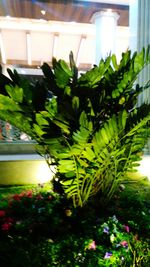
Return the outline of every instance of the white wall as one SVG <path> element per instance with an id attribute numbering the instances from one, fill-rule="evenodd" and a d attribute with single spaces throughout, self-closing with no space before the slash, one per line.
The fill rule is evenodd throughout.
<path id="1" fill-rule="evenodd" d="M 79 66 L 84 64 L 88 66 L 88 67 L 92 66 L 95 61 L 95 43 L 96 33 L 94 24 L 69 23 L 63 22 L 41 22 L 38 20 L 20 19 L 14 18 L 8 19 L 4 18 L 0 18 L 1 38 L 2 43 L 4 48 L 4 52 L 6 60 L 6 65 L 11 62 L 15 64 L 28 64 L 28 51 L 30 48 L 31 60 L 31 64 L 38 64 L 40 65 L 44 62 L 51 62 L 54 55 L 58 59 L 63 59 L 68 62 L 69 60 L 69 55 L 70 51 L 73 51 L 76 60 L 80 49 L 80 54 L 78 60 Z M 117 27 L 116 53 L 119 61 L 121 53 L 127 49 L 129 45 L 129 31 L 128 27 Z M 30 33 L 30 47 L 27 47 L 27 33 Z M 81 39 L 84 38 L 84 42 L 81 48 Z M 55 37 L 57 34 L 57 46 L 56 48 Z M 55 55 L 53 54 L 55 49 Z"/>

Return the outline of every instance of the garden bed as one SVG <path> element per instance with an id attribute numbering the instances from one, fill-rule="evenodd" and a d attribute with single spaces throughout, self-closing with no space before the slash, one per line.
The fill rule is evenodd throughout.
<path id="1" fill-rule="evenodd" d="M 150 253 L 149 249 L 150 241 L 149 237 L 150 213 L 150 202 L 149 200 L 150 186 L 148 182 L 144 181 L 137 184 L 134 180 L 124 186 L 122 186 L 108 205 L 104 207 L 99 203 L 98 198 L 89 202 L 87 206 L 77 210 L 73 207 L 71 203 L 57 193 L 52 192 L 49 185 L 45 185 L 21 187 L 9 187 L 0 189 L 1 198 L 0 211 L 0 252 L 0 261 L 2 267 L 28 267 L 32 266 L 41 267 L 52 267 L 56 266 L 65 267 L 70 266 L 74 267 L 83 266 L 87 267 L 104 266 L 138 266 L 147 267 L 150 263 Z"/>

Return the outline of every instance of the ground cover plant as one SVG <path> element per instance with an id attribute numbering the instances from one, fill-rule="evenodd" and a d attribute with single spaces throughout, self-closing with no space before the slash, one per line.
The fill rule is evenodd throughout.
<path id="1" fill-rule="evenodd" d="M 16 193 L 8 200 L 4 201 L 0 211 L 1 237 L 1 256 L 0 261 L 3 266 L 62 266 L 85 266 L 89 267 L 98 266 L 141 266 L 145 267 L 149 265 L 149 208 L 146 199 L 146 206 L 141 196 L 135 196 L 136 201 L 134 201 L 134 190 L 123 195 L 125 201 L 120 201 L 119 195 L 127 178 L 128 173 L 134 171 L 143 153 L 143 149 L 147 142 L 150 135 L 150 104 L 144 103 L 137 105 L 138 97 L 144 90 L 148 90 L 150 85 L 149 81 L 142 85 L 137 84 L 136 80 L 142 69 L 150 63 L 150 47 L 132 55 L 130 51 L 122 54 L 122 59 L 118 65 L 115 55 L 111 55 L 80 77 L 71 52 L 70 57 L 70 66 L 62 60 L 56 61 L 54 58 L 52 68 L 45 63 L 42 67 L 44 78 L 40 81 L 29 81 L 22 77 L 15 71 L 8 70 L 10 79 L 2 74 L 0 76 L 0 118 L 9 122 L 27 134 L 37 142 L 36 149 L 46 160 L 50 168 L 55 166 L 55 172 L 52 189 L 44 192 L 29 191 Z"/>
<path id="2" fill-rule="evenodd" d="M 8 266 L 29 266 L 43 266 L 47 267 L 52 266 L 118 266 L 149 266 L 150 260 L 150 252 L 149 248 L 150 242 L 149 236 L 150 230 L 150 202 L 146 195 L 150 193 L 150 186 L 148 181 L 145 185 L 141 182 L 135 185 L 131 184 L 125 185 L 124 191 L 119 190 L 107 207 L 103 210 L 100 203 L 96 199 L 97 205 L 92 202 L 80 210 L 73 207 L 72 203 L 58 193 L 54 193 L 51 189 L 42 185 L 42 189 L 39 187 L 17 193 L 10 196 L 10 193 L 1 200 L 0 207 L 0 259 L 2 267 Z M 145 193 L 145 186 L 148 191 Z"/>

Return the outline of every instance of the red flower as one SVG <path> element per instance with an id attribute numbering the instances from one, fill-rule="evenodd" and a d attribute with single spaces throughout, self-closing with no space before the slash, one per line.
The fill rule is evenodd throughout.
<path id="1" fill-rule="evenodd" d="M 21 198 L 25 196 L 25 192 L 23 192 L 19 194 L 20 199 Z"/>
<path id="2" fill-rule="evenodd" d="M 19 201 L 20 201 L 21 198 L 19 194 L 15 194 L 13 197 L 14 200 Z"/>
<path id="3" fill-rule="evenodd" d="M 12 223 L 8 222 L 9 223 L 5 222 L 6 223 L 2 224 L 2 227 L 1 227 L 3 231 L 7 231 L 5 232 L 9 231 L 10 227 L 11 229 Z"/>
<path id="4" fill-rule="evenodd" d="M 0 210 L 0 217 L 4 217 L 5 215 L 6 214 L 4 210 Z"/>
<path id="5" fill-rule="evenodd" d="M 19 201 L 24 197 L 31 198 L 32 198 L 32 192 L 30 189 L 29 191 L 20 193 L 21 194 L 15 194 L 13 197 L 14 200 Z"/>
<path id="6" fill-rule="evenodd" d="M 26 192 L 26 197 L 31 198 L 32 198 L 32 191 L 31 190 Z"/>

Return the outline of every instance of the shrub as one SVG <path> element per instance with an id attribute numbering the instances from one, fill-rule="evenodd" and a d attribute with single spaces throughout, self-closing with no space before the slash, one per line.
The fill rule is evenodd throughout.
<path id="1" fill-rule="evenodd" d="M 81 207 L 86 205 L 87 201 L 98 193 L 102 197 L 104 202 L 108 202 L 112 197 L 119 183 L 125 179 L 128 171 L 133 171 L 141 158 L 141 154 L 150 134 L 150 129 L 149 125 L 150 117 L 150 104 L 144 104 L 137 106 L 138 98 L 139 94 L 149 87 L 149 80 L 146 84 L 139 86 L 136 82 L 138 75 L 145 66 L 149 64 L 150 60 L 150 46 L 139 53 L 135 52 L 132 56 L 130 50 L 122 54 L 122 59 L 118 65 L 115 55 L 111 55 L 104 60 L 102 59 L 99 64 L 79 77 L 77 69 L 71 52 L 70 57 L 70 67 L 62 60 L 56 61 L 54 58 L 52 69 L 45 63 L 42 67 L 44 75 L 42 81 L 29 81 L 23 78 L 15 71 L 8 70 L 11 79 L 9 79 L 2 74 L 0 76 L 1 91 L 0 98 L 0 118 L 9 122 L 17 127 L 22 131 L 31 136 L 38 144 L 36 148 L 39 153 L 44 156 L 49 166 L 55 165 L 57 182 L 54 177 L 54 188 L 61 193 L 65 193 L 67 198 L 71 198 L 75 207 L 77 206 Z"/>

